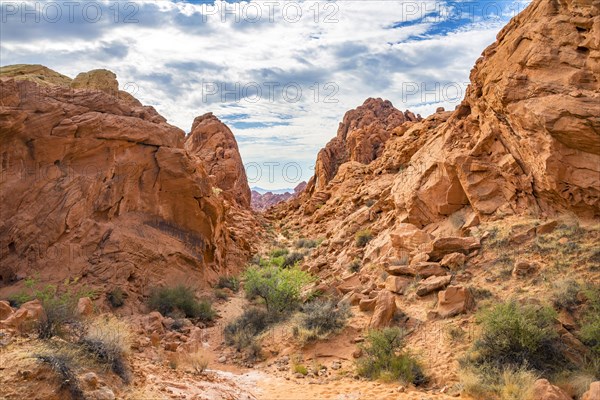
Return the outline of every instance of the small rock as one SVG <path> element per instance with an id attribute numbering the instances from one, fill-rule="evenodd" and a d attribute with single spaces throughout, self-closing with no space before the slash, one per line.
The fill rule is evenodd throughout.
<path id="1" fill-rule="evenodd" d="M 96 389 L 98 386 L 99 380 L 98 376 L 94 373 L 93 372 L 89 372 L 84 374 L 80 377 L 80 379 L 85 385 L 91 389 Z"/>
<path id="2" fill-rule="evenodd" d="M 337 370 L 341 369 L 342 365 L 339 361 L 334 361 L 332 364 L 331 369 L 336 370 Z"/>
<path id="3" fill-rule="evenodd" d="M 584 393 L 581 399 L 582 400 L 600 400 L 600 381 L 595 381 L 590 384 L 590 387 L 588 391 Z"/>
<path id="4" fill-rule="evenodd" d="M 512 276 L 516 278 L 518 278 L 525 277 L 534 273 L 538 270 L 538 268 L 536 264 L 531 263 L 527 261 L 518 261 L 515 265 L 512 271 Z"/>
<path id="5" fill-rule="evenodd" d="M 92 315 L 94 311 L 94 306 L 90 298 L 88 297 L 83 297 L 78 300 L 76 311 L 76 314 L 80 316 L 87 317 Z"/>
<path id="6" fill-rule="evenodd" d="M 227 359 L 225 356 L 221 356 L 218 360 L 219 363 L 226 363 Z"/>

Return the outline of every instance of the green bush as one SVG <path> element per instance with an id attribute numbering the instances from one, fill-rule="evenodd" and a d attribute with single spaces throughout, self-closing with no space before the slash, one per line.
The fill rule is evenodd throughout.
<path id="1" fill-rule="evenodd" d="M 583 293 L 586 299 L 586 305 L 581 324 L 580 335 L 581 340 L 596 353 L 596 356 L 600 355 L 600 285 L 592 285 L 590 284 L 583 289 Z"/>
<path id="2" fill-rule="evenodd" d="M 79 298 L 84 297 L 93 297 L 95 292 L 85 289 L 77 289 L 72 285 L 77 283 L 77 280 L 69 281 L 65 281 L 62 293 L 59 293 L 58 286 L 50 284 L 40 287 L 34 279 L 27 279 L 24 284 L 30 293 L 23 292 L 16 296 L 21 304 L 36 299 L 40 301 L 45 311 L 45 317 L 37 323 L 37 330 L 39 338 L 44 339 L 48 339 L 54 336 L 61 336 L 68 331 L 67 326 L 78 323 L 79 317 L 76 313 L 76 308 Z"/>
<path id="3" fill-rule="evenodd" d="M 198 302 L 195 298 L 194 292 L 192 289 L 182 285 L 174 287 L 165 287 L 152 289 L 148 301 L 149 308 L 153 310 L 159 311 L 162 315 L 176 317 L 182 314 L 186 317 L 193 318 L 198 318 L 205 321 L 213 320 L 216 314 L 209 302 L 205 301 Z"/>
<path id="4" fill-rule="evenodd" d="M 356 233 L 355 238 L 356 246 L 360 248 L 364 247 L 371 241 L 373 237 L 371 231 L 367 229 L 360 231 Z"/>
<path id="5" fill-rule="evenodd" d="M 258 308 L 249 308 L 242 315 L 224 327 L 224 334 L 226 345 L 233 346 L 239 351 L 251 347 L 255 341 L 255 337 L 267 329 L 270 324 L 274 321 L 266 311 Z"/>
<path id="6" fill-rule="evenodd" d="M 234 293 L 238 291 L 240 287 L 238 278 L 233 276 L 220 276 L 218 282 L 216 286 L 221 289 L 226 288 L 231 289 Z"/>
<path id="7" fill-rule="evenodd" d="M 318 335 L 323 335 L 340 330 L 344 327 L 350 315 L 350 307 L 345 303 L 337 307 L 337 302 L 330 300 L 315 300 L 302 306 L 302 313 L 300 319 L 301 326 L 306 329 L 313 331 Z"/>
<path id="8" fill-rule="evenodd" d="M 276 258 L 287 255 L 289 252 L 290 251 L 286 248 L 274 248 L 270 253 L 270 257 L 272 258 Z"/>
<path id="9" fill-rule="evenodd" d="M 264 300 L 266 306 L 268 311 L 273 313 L 278 314 L 291 310 L 297 307 L 300 301 L 301 290 L 306 284 L 310 283 L 313 279 L 309 274 L 295 267 L 282 269 L 277 267 L 269 267 L 263 268 L 252 266 L 246 270 L 244 275 L 246 295 L 250 298 L 258 297 Z"/>
<path id="10" fill-rule="evenodd" d="M 507 368 L 517 369 L 525 366 L 533 370 L 542 371 L 556 367 L 561 364 L 562 358 L 558 349 L 559 341 L 554 325 L 556 313 L 551 307 L 527 305 L 522 306 L 513 300 L 498 304 L 489 309 L 479 312 L 478 319 L 481 325 L 481 332 L 473 347 L 473 356 L 470 361 L 479 366 L 486 365 L 499 370 Z"/>
<path id="11" fill-rule="evenodd" d="M 120 288 L 121 287 L 116 287 L 107 293 L 107 298 L 109 302 L 113 308 L 118 308 L 123 306 L 127 297 L 127 293 Z"/>
<path id="12" fill-rule="evenodd" d="M 364 356 L 357 360 L 357 373 L 361 376 L 374 380 L 379 379 L 386 381 L 400 381 L 406 384 L 422 385 L 427 382 L 420 365 L 415 358 L 406 352 L 402 351 L 404 334 L 402 330 L 396 327 L 379 330 L 374 330 L 369 333 L 366 339 L 366 343 L 362 347 Z"/>

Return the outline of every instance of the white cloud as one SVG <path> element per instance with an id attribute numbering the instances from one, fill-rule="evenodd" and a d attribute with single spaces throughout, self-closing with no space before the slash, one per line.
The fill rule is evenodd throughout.
<path id="1" fill-rule="evenodd" d="M 506 15 L 496 19 L 489 0 L 482 0 L 479 8 L 469 13 L 461 12 L 456 20 L 440 17 L 446 2 L 389 0 L 353 1 L 255 2 L 226 3 L 221 1 L 208 5 L 152 0 L 135 3 L 122 3 L 107 0 L 95 3 L 101 7 L 103 17 L 93 24 L 86 16 L 75 13 L 72 21 L 63 12 L 63 18 L 51 23 L 28 20 L 22 24 L 23 11 L 8 6 L 22 6 L 23 2 L 2 2 L 0 64 L 39 63 L 71 76 L 95 68 L 107 68 L 117 73 L 121 86 L 133 81 L 138 89 L 136 95 L 143 103 L 152 105 L 172 123 L 188 131 L 195 116 L 211 111 L 228 122 L 237 135 L 244 162 L 298 162 L 304 170 L 303 180 L 309 177 L 318 150 L 334 136 L 345 111 L 361 104 L 368 97 L 382 97 L 391 100 L 397 108 L 412 110 L 426 116 L 441 105 L 451 110 L 458 102 L 442 96 L 454 94 L 468 82 L 469 71 L 482 50 L 491 42 L 511 11 L 527 2 L 522 0 L 500 2 Z M 265 177 L 258 184 L 263 187 L 294 186 L 282 179 L 280 171 L 274 183 Z M 287 85 L 289 96 L 294 97 L 296 84 L 302 88 L 302 96 L 295 102 L 285 101 L 281 89 Z M 251 95 L 255 83 L 262 88 L 261 100 L 253 103 Z M 438 83 L 438 95 L 417 93 L 407 97 L 407 91 L 433 90 Z M 267 97 L 268 85 L 277 82 L 273 101 Z M 262 16 L 254 23 L 250 22 L 258 5 Z M 223 90 L 233 90 L 225 100 L 221 101 Z M 30 9 L 39 3 L 42 10 L 45 2 L 29 2 Z M 299 6 L 303 16 L 293 23 Z M 269 4 L 276 5 L 270 21 Z M 125 9 L 124 4 L 135 4 L 135 8 Z M 124 23 L 128 19 L 138 23 Z"/>

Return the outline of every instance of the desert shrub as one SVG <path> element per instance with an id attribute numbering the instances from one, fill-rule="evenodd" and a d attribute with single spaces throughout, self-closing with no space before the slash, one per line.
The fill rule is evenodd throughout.
<path id="1" fill-rule="evenodd" d="M 61 390 L 67 390 L 72 400 L 84 400 L 85 398 L 83 390 L 81 388 L 75 371 L 77 362 L 74 355 L 69 352 L 62 350 L 47 350 L 44 352 L 34 356 L 37 360 L 49 366 L 58 376 L 61 381 Z"/>
<path id="2" fill-rule="evenodd" d="M 276 258 L 287 255 L 289 252 L 290 251 L 286 248 L 275 248 L 269 254 L 271 258 Z"/>
<path id="3" fill-rule="evenodd" d="M 354 273 L 359 271 L 361 267 L 361 263 L 360 260 L 356 259 L 349 265 L 348 269 L 349 271 Z"/>
<path id="4" fill-rule="evenodd" d="M 300 248 L 314 248 L 318 246 L 319 245 L 319 241 L 310 239 L 301 238 L 295 242 L 295 247 Z"/>
<path id="5" fill-rule="evenodd" d="M 216 314 L 209 302 L 205 301 L 197 301 L 192 289 L 182 285 L 174 287 L 165 287 L 152 289 L 148 301 L 149 308 L 160 312 L 161 314 L 176 317 L 180 314 L 190 318 L 198 318 L 205 321 L 213 320 Z"/>
<path id="6" fill-rule="evenodd" d="M 318 335 L 324 335 L 342 329 L 345 325 L 350 315 L 350 307 L 345 303 L 339 306 L 332 300 L 315 300 L 302 306 L 302 313 L 300 318 L 300 322 L 303 328 L 313 331 Z"/>
<path id="7" fill-rule="evenodd" d="M 180 364 L 184 364 L 189 366 L 195 374 L 201 374 L 205 371 L 209 364 L 209 359 L 206 353 L 200 349 L 195 349 L 195 350 L 188 352 L 183 353 L 179 355 L 179 359 L 174 362 L 176 368 Z"/>
<path id="8" fill-rule="evenodd" d="M 294 266 L 298 263 L 302 261 L 304 259 L 304 255 L 301 253 L 297 252 L 293 252 L 287 255 L 286 255 L 282 264 L 281 267 L 286 268 Z"/>
<path id="9" fill-rule="evenodd" d="M 90 323 L 84 336 L 79 340 L 78 344 L 100 364 L 118 375 L 124 382 L 129 383 L 129 373 L 126 361 L 126 356 L 129 351 L 131 338 L 128 326 L 113 316 L 105 316 L 97 319 Z"/>
<path id="10" fill-rule="evenodd" d="M 120 288 L 121 287 L 116 287 L 107 293 L 107 299 L 112 307 L 114 308 L 118 308 L 124 305 L 125 301 L 127 297 L 127 293 Z"/>
<path id="11" fill-rule="evenodd" d="M 486 365 L 499 370 L 510 368 L 516 369 L 526 366 L 534 370 L 542 371 L 560 365 L 561 357 L 557 347 L 559 343 L 557 333 L 554 327 L 555 311 L 550 307 L 527 305 L 522 306 L 514 301 L 508 301 L 479 312 L 478 319 L 481 325 L 481 332 L 478 338 L 474 343 L 472 357 L 469 361 L 479 366 Z"/>
<path id="12" fill-rule="evenodd" d="M 355 242 L 357 247 L 362 248 L 366 246 L 371 240 L 373 237 L 371 231 L 367 229 L 360 231 L 356 233 L 355 238 Z"/>
<path id="13" fill-rule="evenodd" d="M 30 293 L 21 295 L 20 300 L 24 302 L 37 299 L 41 302 L 45 312 L 44 318 L 38 322 L 36 326 L 39 338 L 44 339 L 48 339 L 54 336 L 60 336 L 68 332 L 68 327 L 77 323 L 80 317 L 76 314 L 76 308 L 79 298 L 84 297 L 92 297 L 94 292 L 86 289 L 77 289 L 73 286 L 78 280 L 64 282 L 62 293 L 59 293 L 57 285 L 49 284 L 41 287 L 32 279 L 27 279 L 25 284 Z"/>
<path id="14" fill-rule="evenodd" d="M 473 286 L 470 286 L 469 289 L 475 300 L 482 300 L 487 299 L 493 297 L 493 293 L 489 290 L 485 288 L 481 288 Z"/>
<path id="15" fill-rule="evenodd" d="M 586 300 L 586 304 L 582 319 L 580 334 L 580 338 L 586 345 L 592 349 L 596 356 L 600 356 L 600 285 L 589 284 L 583 289 L 583 293 Z"/>
<path id="16" fill-rule="evenodd" d="M 552 293 L 552 299 L 554 307 L 559 310 L 571 310 L 579 304 L 578 295 L 581 291 L 581 287 L 579 283 L 573 280 L 563 280 L 555 283 Z"/>
<path id="17" fill-rule="evenodd" d="M 239 351 L 250 347 L 255 341 L 255 337 L 267 329 L 270 324 L 274 321 L 266 311 L 258 308 L 249 308 L 242 315 L 224 327 L 224 334 L 226 345 L 233 346 Z"/>
<path id="18" fill-rule="evenodd" d="M 417 385 L 421 385 L 426 383 L 426 378 L 418 361 L 411 355 L 403 350 L 404 340 L 404 335 L 402 330 L 396 327 L 370 331 L 366 339 L 366 344 L 362 345 L 363 356 L 357 360 L 357 371 L 358 375 L 374 380 L 379 379 L 386 381 L 400 381 L 407 384 L 410 383 Z"/>
<path id="19" fill-rule="evenodd" d="M 220 276 L 218 282 L 216 286 L 221 289 L 226 288 L 231 289 L 234 293 L 238 291 L 240 287 L 239 280 L 237 277 L 231 276 Z"/>
<path id="20" fill-rule="evenodd" d="M 308 370 L 307 367 L 302 364 L 301 364 L 298 363 L 293 365 L 292 369 L 294 373 L 298 373 L 305 376 L 308 374 Z"/>
<path id="21" fill-rule="evenodd" d="M 462 370 L 459 375 L 462 389 L 462 393 L 476 399 L 520 400 L 531 400 L 533 397 L 533 386 L 538 377 L 535 373 L 524 368 L 498 370 L 493 369 L 473 370 Z"/>
<path id="22" fill-rule="evenodd" d="M 313 279 L 311 275 L 295 267 L 288 268 L 268 267 L 264 268 L 256 267 L 249 267 L 244 274 L 245 280 L 245 289 L 248 297 L 252 298 L 257 297 L 263 299 L 268 311 L 279 314 L 297 307 L 300 301 L 301 290 L 306 284 L 310 283 Z"/>
<path id="23" fill-rule="evenodd" d="M 215 298 L 219 300 L 226 300 L 230 297 L 229 296 L 226 291 L 219 289 L 215 289 L 214 292 Z"/>

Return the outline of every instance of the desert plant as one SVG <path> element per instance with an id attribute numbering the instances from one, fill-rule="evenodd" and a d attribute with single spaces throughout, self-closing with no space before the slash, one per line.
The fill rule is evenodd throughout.
<path id="1" fill-rule="evenodd" d="M 239 317 L 224 327 L 224 335 L 226 344 L 230 346 L 234 346 L 238 351 L 249 347 L 255 342 L 255 337 L 267 329 L 270 324 L 274 321 L 267 312 L 259 308 L 249 308 Z"/>
<path id="2" fill-rule="evenodd" d="M 152 288 L 148 301 L 148 305 L 150 309 L 159 311 L 161 314 L 176 317 L 180 314 L 190 318 L 198 318 L 205 321 L 213 320 L 216 314 L 209 302 L 205 301 L 197 301 L 192 289 L 182 285 L 172 287 Z"/>
<path id="3" fill-rule="evenodd" d="M 79 381 L 73 369 L 73 360 L 70 356 L 63 354 L 39 354 L 34 357 L 39 361 L 48 365 L 59 377 L 61 381 L 61 389 L 66 389 L 73 400 L 84 400 L 85 398 L 84 393 L 80 386 Z"/>
<path id="4" fill-rule="evenodd" d="M 301 238 L 295 242 L 295 247 L 300 248 L 314 248 L 318 246 L 319 245 L 319 241 L 317 240 Z"/>
<path id="5" fill-rule="evenodd" d="M 64 283 L 62 293 L 60 293 L 56 285 L 49 284 L 40 288 L 34 279 L 28 279 L 25 284 L 29 291 L 28 300 L 38 299 L 41 303 L 45 311 L 44 316 L 36 325 L 39 338 L 44 339 L 48 339 L 54 336 L 60 336 L 67 332 L 67 327 L 77 323 L 80 317 L 75 313 L 78 300 L 82 297 L 90 297 L 94 296 L 94 292 L 83 288 L 78 290 L 73 286 L 78 280 L 71 281 L 67 279 Z"/>
<path id="6" fill-rule="evenodd" d="M 229 296 L 226 291 L 225 291 L 221 289 L 215 289 L 214 291 L 214 295 L 216 299 L 221 300 L 226 300 L 230 297 Z"/>
<path id="7" fill-rule="evenodd" d="M 555 283 L 552 293 L 552 300 L 555 308 L 561 310 L 571 310 L 579 304 L 578 295 L 582 289 L 580 284 L 574 280 L 562 280 Z"/>
<path id="8" fill-rule="evenodd" d="M 119 287 L 117 287 L 110 290 L 107 294 L 107 299 L 112 307 L 115 308 L 122 307 L 124 304 L 128 294 Z"/>
<path id="9" fill-rule="evenodd" d="M 179 364 L 179 363 L 188 365 L 192 370 L 196 374 L 202 374 L 207 368 L 209 364 L 209 359 L 204 351 L 200 349 L 194 349 L 194 350 L 187 352 L 181 354 L 179 359 L 174 362 L 176 368 Z"/>
<path id="10" fill-rule="evenodd" d="M 292 252 L 284 257 L 284 260 L 281 266 L 281 267 L 286 268 L 291 267 L 296 265 L 304 259 L 304 255 L 302 253 L 296 252 Z"/>
<path id="11" fill-rule="evenodd" d="M 245 280 L 245 289 L 248 297 L 252 298 L 258 297 L 264 300 L 267 310 L 276 314 L 280 314 L 284 312 L 295 308 L 299 304 L 301 291 L 304 286 L 313 280 L 311 275 L 295 267 L 288 268 L 268 267 L 264 268 L 256 267 L 249 267 L 244 274 Z"/>
<path id="12" fill-rule="evenodd" d="M 290 251 L 286 248 L 275 248 L 269 254 L 271 258 L 275 258 L 287 255 L 289 252 Z"/>
<path id="13" fill-rule="evenodd" d="M 404 334 L 401 329 L 394 327 L 370 331 L 366 339 L 366 344 L 362 345 L 363 356 L 357 360 L 357 371 L 358 375 L 371 379 L 380 379 L 386 381 L 398 381 L 420 385 L 426 383 L 426 378 L 423 373 L 421 366 L 414 357 L 407 352 L 402 350 L 404 343 Z"/>
<path id="14" fill-rule="evenodd" d="M 594 284 L 587 284 L 582 291 L 586 301 L 585 308 L 583 313 L 580 334 L 581 340 L 594 352 L 596 357 L 600 355 L 600 285 Z"/>
<path id="15" fill-rule="evenodd" d="M 126 356 L 129 351 L 131 338 L 129 327 L 114 316 L 104 316 L 98 318 L 90 323 L 85 334 L 80 339 L 78 343 L 86 352 L 93 356 L 96 361 L 119 376 L 124 382 L 129 383 L 129 374 L 126 360 Z"/>
<path id="16" fill-rule="evenodd" d="M 371 241 L 373 237 L 371 232 L 369 229 L 365 229 L 360 231 L 356 233 L 355 238 L 356 246 L 360 248 L 364 247 Z"/>
<path id="17" fill-rule="evenodd" d="M 336 301 L 330 300 L 320 300 L 318 299 L 306 304 L 302 308 L 302 313 L 300 319 L 303 328 L 313 331 L 318 335 L 324 335 L 338 330 L 344 327 L 350 315 L 350 308 L 346 302 L 338 306 Z"/>
<path id="18" fill-rule="evenodd" d="M 216 287 L 222 289 L 227 288 L 233 291 L 233 292 L 237 292 L 238 291 L 240 287 L 239 280 L 237 277 L 231 276 L 220 276 L 217 284 Z"/>
<path id="19" fill-rule="evenodd" d="M 463 394 L 475 399 L 521 400 L 531 400 L 533 397 L 533 386 L 538 377 L 535 373 L 524 368 L 513 369 L 509 368 L 499 370 L 493 369 L 474 369 L 461 370 L 459 376 Z"/>
<path id="20" fill-rule="evenodd" d="M 509 368 L 517 369 L 527 365 L 532 370 L 544 371 L 560 365 L 561 357 L 557 347 L 559 343 L 557 333 L 554 327 L 555 311 L 550 307 L 527 305 L 520 305 L 515 301 L 508 301 L 479 312 L 477 317 L 481 325 L 481 332 L 473 347 L 473 357 L 469 360 L 476 365 L 487 365 L 498 370 Z"/>
<path id="21" fill-rule="evenodd" d="M 348 270 L 351 272 L 355 273 L 359 271 L 361 267 L 361 263 L 360 260 L 356 259 L 354 259 L 352 263 L 349 265 Z"/>
<path id="22" fill-rule="evenodd" d="M 308 370 L 307 367 L 302 364 L 296 363 L 294 363 L 292 369 L 294 373 L 298 373 L 305 376 L 308 374 Z"/>

